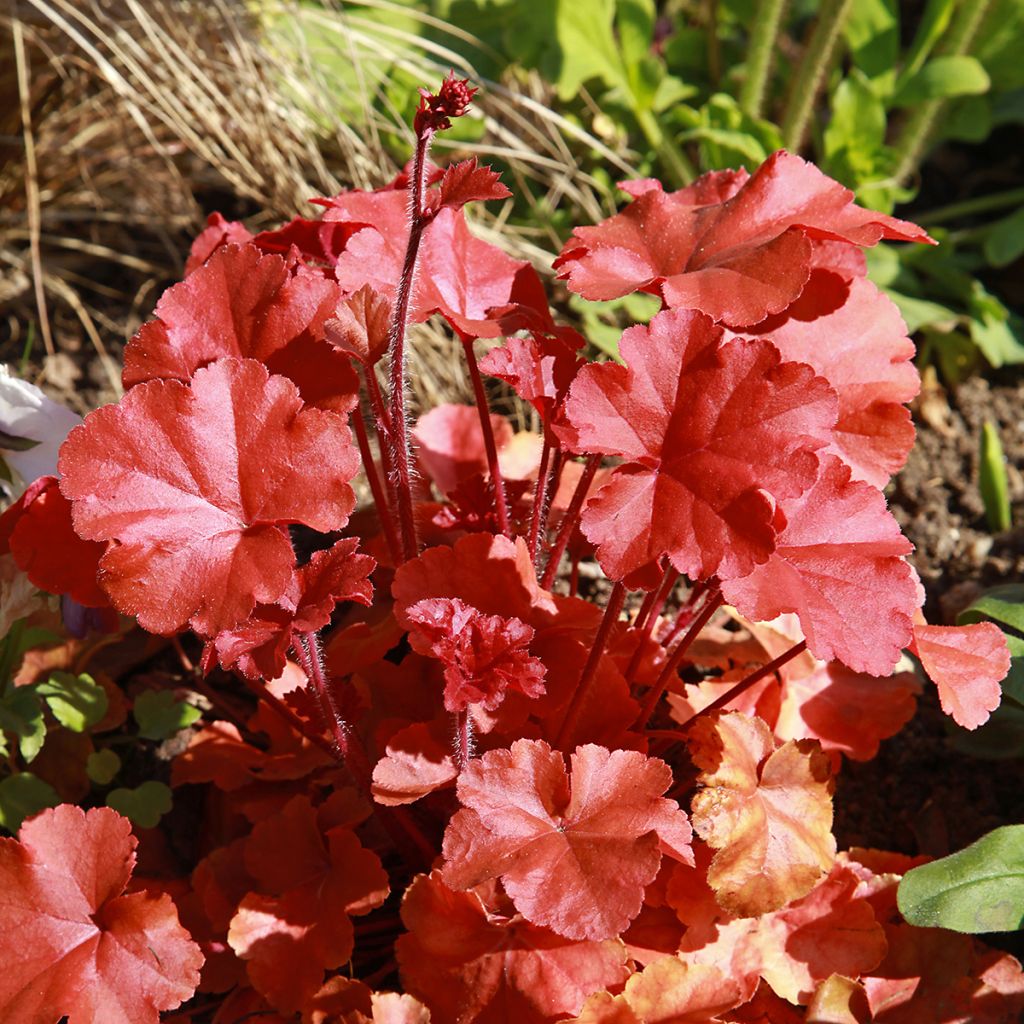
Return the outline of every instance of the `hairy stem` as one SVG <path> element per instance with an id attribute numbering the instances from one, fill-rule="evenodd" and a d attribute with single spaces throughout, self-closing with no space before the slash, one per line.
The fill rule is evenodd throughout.
<path id="1" fill-rule="evenodd" d="M 389 503 L 379 476 L 370 446 L 365 424 L 361 414 L 361 409 L 357 408 L 353 413 L 352 420 L 366 476 L 393 564 L 398 565 L 401 557 L 402 550 Z"/>
<path id="2" fill-rule="evenodd" d="M 455 721 L 456 741 L 454 750 L 456 765 L 460 773 L 464 771 L 473 755 L 473 725 L 467 708 L 455 715 Z"/>
<path id="3" fill-rule="evenodd" d="M 642 729 L 646 726 L 657 704 L 672 679 L 676 675 L 685 655 L 696 638 L 713 615 L 724 602 L 722 595 L 717 591 L 709 594 L 700 613 L 694 621 L 664 667 L 656 683 L 647 694 L 637 719 L 637 726 Z"/>
<path id="4" fill-rule="evenodd" d="M 561 527 L 550 552 L 547 564 L 540 584 L 543 589 L 551 590 L 561 560 L 573 530 L 577 524 L 584 500 L 599 466 L 601 456 L 595 455 L 588 460 L 572 497 Z"/>
<path id="5" fill-rule="evenodd" d="M 776 45 L 779 27 L 786 5 L 786 0 L 760 0 L 751 29 L 746 64 L 746 72 L 740 93 L 739 102 L 743 111 L 755 118 L 762 115 L 765 93 Z"/>
<path id="6" fill-rule="evenodd" d="M 531 561 L 535 561 L 539 537 L 541 517 L 546 512 L 548 491 L 550 483 L 549 475 L 549 467 L 552 448 L 545 436 L 542 448 L 533 499 L 528 537 L 528 545 Z"/>
<path id="7" fill-rule="evenodd" d="M 678 188 L 688 185 L 697 177 L 697 170 L 684 152 L 670 139 L 666 137 L 657 119 L 650 110 L 633 110 L 639 125 L 648 143 L 654 150 L 669 182 Z"/>
<path id="8" fill-rule="evenodd" d="M 822 0 L 815 25 L 808 44 L 792 81 L 786 109 L 781 126 L 781 131 L 785 148 L 796 153 L 802 147 L 817 96 L 831 62 L 833 50 L 852 7 L 853 0 Z"/>
<path id="9" fill-rule="evenodd" d="M 400 279 L 398 285 L 389 328 L 390 378 L 390 441 L 395 470 L 403 555 L 406 560 L 417 557 L 418 545 L 412 499 L 412 481 L 411 458 L 406 410 L 406 338 L 422 233 L 427 223 L 425 208 L 429 149 L 435 130 L 428 126 L 418 132 L 412 171 L 409 182 L 410 230 Z"/>
<path id="10" fill-rule="evenodd" d="M 894 145 L 896 157 L 896 167 L 893 176 L 897 182 L 904 183 L 916 173 L 942 114 L 948 108 L 948 101 L 940 98 L 927 101 L 916 106 L 906 121 Z M 947 56 L 961 56 L 967 54 L 992 4 L 992 0 L 964 0 L 958 6 L 957 13 L 947 36 L 941 45 L 941 54 Z"/>
<path id="11" fill-rule="evenodd" d="M 472 383 L 482 431 L 489 472 L 494 493 L 496 519 L 499 530 L 504 536 L 511 538 L 512 534 L 505 491 L 500 469 L 488 402 L 473 347 L 473 339 L 461 338 Z"/>
<path id="12" fill-rule="evenodd" d="M 556 740 L 556 746 L 562 749 L 576 728 L 590 692 L 597 668 L 606 646 L 611 630 L 618 621 L 625 598 L 626 588 L 622 582 L 616 582 L 608 599 L 602 619 L 586 662 Z"/>

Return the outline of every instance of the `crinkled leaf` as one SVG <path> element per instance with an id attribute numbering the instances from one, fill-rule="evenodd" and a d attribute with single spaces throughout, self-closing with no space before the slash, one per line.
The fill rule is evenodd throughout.
<path id="1" fill-rule="evenodd" d="M 494 750 L 471 762 L 458 780 L 458 795 L 463 807 L 450 821 L 444 838 L 444 882 L 463 890 L 499 876 L 518 911 L 529 920 L 574 939 L 602 939 L 619 934 L 640 910 L 644 888 L 656 875 L 663 852 L 682 861 L 690 860 L 690 822 L 675 802 L 660 796 L 673 782 L 668 765 L 633 751 L 609 750 L 592 744 L 579 747 L 573 755 L 571 781 L 560 753 L 541 741 L 517 740 L 509 750 Z"/>
<path id="2" fill-rule="evenodd" d="M 461 712 L 470 704 L 480 704 L 489 711 L 496 710 L 509 691 L 516 691 L 534 699 L 544 693 L 545 665 L 527 652 L 535 630 L 517 618 L 485 614 L 456 598 L 432 598 L 417 602 L 405 610 L 406 617 L 413 625 L 408 639 L 414 650 L 421 654 L 437 658 L 444 663 L 445 686 L 444 703 L 448 711 Z"/>
<path id="3" fill-rule="evenodd" d="M 338 285 L 313 270 L 291 267 L 281 256 L 263 254 L 254 245 L 230 245 L 217 250 L 205 265 L 165 292 L 156 306 L 156 319 L 145 324 L 125 348 L 124 385 L 129 388 L 154 379 L 189 381 L 199 369 L 223 357 L 245 357 L 261 361 L 272 371 L 295 381 L 306 403 L 345 411 L 354 407 L 359 385 L 347 359 L 324 340 L 324 323 L 334 312 L 338 297 Z"/>
<path id="4" fill-rule="evenodd" d="M 698 309 L 715 319 L 735 325 L 752 325 L 782 310 L 798 297 L 809 276 L 812 256 L 811 239 L 834 239 L 857 245 L 873 245 L 883 238 L 926 241 L 928 236 L 914 225 L 855 206 L 852 193 L 799 157 L 780 151 L 769 157 L 752 177 L 732 175 L 724 199 L 697 185 L 669 195 L 655 188 L 644 192 L 622 212 L 594 227 L 577 228 L 554 264 L 571 289 L 591 300 L 608 300 L 639 290 L 661 292 L 670 307 Z"/>
<path id="5" fill-rule="evenodd" d="M 488 885 L 468 892 L 452 892 L 437 872 L 416 878 L 404 896 L 401 913 L 408 932 L 397 940 L 396 951 L 404 987 L 430 1007 L 435 1023 L 468 1024 L 474 1021 L 515 1021 L 519 1024 L 542 1024 L 578 1012 L 588 994 L 596 990 L 621 984 L 628 975 L 625 949 L 619 940 L 573 941 L 523 919 Z"/>
<path id="6" fill-rule="evenodd" d="M 349 914 L 365 914 L 385 900 L 389 882 L 377 856 L 362 846 L 354 834 L 342 825 L 324 829 L 307 796 L 294 797 L 281 811 L 257 824 L 245 848 L 245 867 L 260 884 L 261 893 L 252 892 L 243 899 L 229 926 L 228 941 L 239 957 L 246 961 L 250 982 L 282 1013 L 292 1013 L 305 1004 L 321 985 L 325 969 L 339 967 L 350 958 L 353 946 L 353 930 Z"/>
<path id="7" fill-rule="evenodd" d="M 431 211 L 446 208 L 458 209 L 472 201 L 498 200 L 511 197 L 511 191 L 499 181 L 500 173 L 494 171 L 491 167 L 478 165 L 478 160 L 474 157 L 445 167 L 437 191 L 428 194 L 427 206 Z"/>
<path id="8" fill-rule="evenodd" d="M 802 495 L 780 502 L 787 524 L 776 540 L 776 550 L 746 578 L 724 582 L 723 591 L 728 601 L 750 619 L 766 621 L 788 612 L 797 614 L 810 651 L 823 660 L 838 659 L 856 671 L 887 676 L 892 670 L 912 636 L 912 617 L 919 604 L 915 576 L 904 558 L 913 548 L 886 507 L 882 493 L 869 484 L 851 480 L 851 469 L 834 456 L 825 457 L 816 483 Z"/>
<path id="9" fill-rule="evenodd" d="M 196 373 L 189 388 L 175 381 L 154 381 L 134 387 L 117 405 L 100 408 L 69 436 L 61 455 L 62 491 L 73 500 L 76 531 L 89 540 L 114 541 L 101 561 L 102 580 L 116 605 L 152 632 L 172 634 L 188 623 L 207 636 L 232 627 L 249 615 L 257 602 L 272 603 L 284 593 L 292 577 L 294 554 L 283 526 L 300 522 L 323 532 L 344 527 L 355 500 L 348 482 L 359 466 L 345 421 L 338 413 L 304 408 L 294 385 L 251 360 L 224 359 Z"/>
<path id="10" fill-rule="evenodd" d="M 741 333 L 766 337 L 778 347 L 784 359 L 808 363 L 835 388 L 839 401 L 839 414 L 831 449 L 850 465 L 856 477 L 882 488 L 905 461 L 914 441 L 914 430 L 909 411 L 903 406 L 917 395 L 920 387 L 919 375 L 912 361 L 915 351 L 900 313 L 892 301 L 866 279 L 857 277 L 846 283 L 834 273 L 815 269 L 799 299 L 783 313 Z"/>
<path id="11" fill-rule="evenodd" d="M 374 366 L 387 352 L 389 342 L 388 333 L 392 309 L 389 299 L 367 285 L 337 304 L 333 317 L 327 320 L 324 326 L 326 338 L 334 347 L 355 357 L 366 366 Z"/>
<path id="12" fill-rule="evenodd" d="M 835 418 L 835 395 L 807 365 L 782 362 L 775 347 L 765 341 L 735 341 L 721 346 L 721 331 L 699 312 L 673 310 L 658 314 L 648 327 L 637 326 L 624 333 L 620 348 L 628 365 L 592 364 L 580 371 L 566 400 L 565 411 L 577 449 L 619 456 L 625 461 L 583 509 L 582 530 L 598 548 L 598 557 L 607 575 L 619 580 L 667 555 L 674 567 L 694 578 L 743 576 L 769 557 L 775 545 L 777 500 L 799 495 L 814 482 L 819 464 L 814 452 L 828 441 Z"/>
<path id="13" fill-rule="evenodd" d="M 160 1012 L 175 1008 L 194 993 L 204 957 L 178 921 L 176 909 L 169 895 L 122 894 L 134 867 L 136 843 L 127 820 L 106 807 L 87 812 L 65 805 L 39 815 L 21 828 L 20 841 L 0 838 L 0 889 L 5 927 L 0 937 L 0 956 L 5 966 L 0 978 L 0 1012 L 6 1024 L 37 1024 L 67 1015 L 69 1024 L 129 1020 L 136 1024 L 157 1024 Z"/>
<path id="14" fill-rule="evenodd" d="M 690 732 L 690 749 L 693 760 L 702 770 L 698 780 L 703 787 L 694 798 L 692 806 L 694 829 L 717 852 L 707 876 L 721 906 L 736 915 L 749 916 L 763 915 L 807 894 L 830 868 L 835 856 L 835 841 L 832 835 L 832 779 L 828 760 L 814 741 L 790 741 L 777 748 L 767 726 L 760 720 L 734 711 L 714 719 L 701 718 Z"/>

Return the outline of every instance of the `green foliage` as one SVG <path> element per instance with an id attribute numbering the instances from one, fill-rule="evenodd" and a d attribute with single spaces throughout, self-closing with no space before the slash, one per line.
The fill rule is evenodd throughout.
<path id="1" fill-rule="evenodd" d="M 987 520 L 990 530 L 997 532 L 1008 530 L 1011 524 L 1011 510 L 1006 469 L 1006 459 L 995 425 L 988 421 L 984 424 L 981 439 L 979 483 Z"/>
<path id="2" fill-rule="evenodd" d="M 1011 584 L 994 588 L 986 592 L 958 616 L 958 624 L 964 625 L 987 621 L 996 624 L 1003 632 L 1011 657 L 1010 671 L 1002 683 L 1002 702 L 986 723 L 973 732 L 956 729 L 952 738 L 953 745 L 959 752 L 985 760 L 1005 760 L 1024 756 L 1024 584 Z"/>
<path id="3" fill-rule="evenodd" d="M 959 852 L 913 869 L 904 876 L 898 888 L 898 907 L 910 924 L 926 927 L 941 927 L 960 932 L 975 933 L 1016 930 L 1024 924 L 1024 825 L 1008 825 L 995 830 Z"/>
<path id="4" fill-rule="evenodd" d="M 65 672 L 53 672 L 46 681 L 36 685 L 35 689 L 44 700 L 59 723 L 74 732 L 83 732 L 100 721 L 106 713 L 108 706 L 108 699 L 105 691 L 87 673 L 78 676 Z"/>
<path id="5" fill-rule="evenodd" d="M 184 701 L 177 700 L 170 691 L 145 691 L 136 698 L 133 708 L 133 715 L 139 727 L 139 735 L 146 739 L 163 740 L 195 722 L 202 715 L 200 710 Z"/>
<path id="6" fill-rule="evenodd" d="M 112 750 L 108 748 L 93 752 L 88 755 L 86 763 L 86 772 L 91 781 L 101 786 L 109 784 L 121 769 L 121 758 Z"/>
<path id="7" fill-rule="evenodd" d="M 0 781 L 0 825 L 13 833 L 19 829 L 24 819 L 29 817 L 48 807 L 53 807 L 60 803 L 60 799 L 53 787 L 30 772 L 25 771 L 8 776 Z"/>
<path id="8" fill-rule="evenodd" d="M 172 793 L 169 787 L 161 782 L 150 780 L 133 789 L 119 788 L 112 790 L 107 797 L 107 805 L 131 820 L 134 825 L 143 828 L 153 828 L 172 807 Z"/>

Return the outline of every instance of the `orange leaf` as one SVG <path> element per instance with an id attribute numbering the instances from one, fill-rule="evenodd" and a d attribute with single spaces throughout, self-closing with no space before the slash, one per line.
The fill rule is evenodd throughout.
<path id="1" fill-rule="evenodd" d="M 835 841 L 832 835 L 832 782 L 829 762 L 816 741 L 793 741 L 776 748 L 770 731 L 763 721 L 736 712 L 697 722 L 691 732 L 691 756 L 703 771 L 698 780 L 705 788 L 694 797 L 692 812 L 695 831 L 717 851 L 707 876 L 721 906 L 738 916 L 755 916 L 775 910 L 808 893 L 831 866 L 835 856 Z"/>

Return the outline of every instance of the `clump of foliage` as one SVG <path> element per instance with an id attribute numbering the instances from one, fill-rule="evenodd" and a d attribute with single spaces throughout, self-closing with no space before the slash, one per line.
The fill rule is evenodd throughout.
<path id="1" fill-rule="evenodd" d="M 465 113 L 475 91 L 451 74 L 436 93 L 420 92 L 414 160 L 388 188 L 321 199 L 324 214 L 255 235 L 215 214 L 193 248 L 184 280 L 167 291 L 125 352 L 124 399 L 91 414 L 61 446 L 58 475 L 36 479 L 0 520 L 4 559 L 33 586 L 62 596 L 72 622 L 110 628 L 119 614 L 159 637 L 196 636 L 203 655 L 191 682 L 207 709 L 146 690 L 133 698 L 139 739 L 188 738 L 169 754 L 171 788 L 191 791 L 203 830 L 185 866 L 149 829 L 168 810 L 167 793 L 126 789 L 87 811 L 54 802 L 28 767 L 64 725 L 86 738 L 89 804 L 121 771 L 108 732 L 128 717 L 119 687 L 81 676 L 5 679 L 3 731 L 12 738 L 3 782 L 18 788 L 20 839 L 0 839 L 1 1011 L 5 1022 L 153 1020 L 187 1000 L 186 1019 L 328 1022 L 550 1022 L 1015 1020 L 1024 1004 L 1024 976 L 1017 961 L 963 936 L 913 928 L 898 913 L 895 888 L 915 859 L 873 850 L 836 851 L 831 792 L 844 758 L 867 759 L 912 716 L 920 683 L 901 661 L 911 651 L 957 723 L 975 729 L 997 707 L 1011 656 L 994 622 L 928 626 L 906 542 L 880 493 L 914 443 L 907 406 L 919 384 L 903 320 L 865 275 L 864 249 L 884 239 L 929 242 L 918 226 L 855 205 L 849 191 L 800 158 L 779 150 L 754 171 L 715 172 L 676 192 L 649 178 L 624 184 L 632 202 L 600 225 L 575 228 L 555 266 L 583 301 L 652 294 L 662 309 L 621 336 L 620 361 L 586 362 L 582 334 L 553 318 L 536 271 L 470 233 L 463 207 L 509 195 L 494 172 L 471 159 L 440 170 L 427 159 L 433 137 Z M 407 422 L 406 327 L 437 314 L 461 339 L 477 404 L 439 407 Z M 483 373 L 505 381 L 538 412 L 541 433 L 518 432 L 489 411 Z M 7 672 L 33 647 L 23 621 L 4 640 Z"/>

